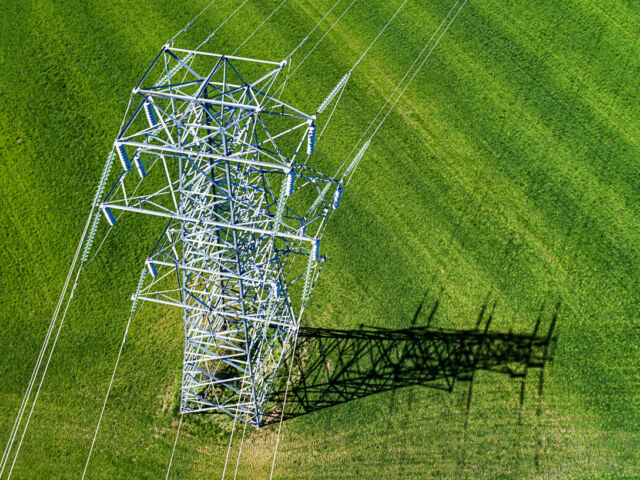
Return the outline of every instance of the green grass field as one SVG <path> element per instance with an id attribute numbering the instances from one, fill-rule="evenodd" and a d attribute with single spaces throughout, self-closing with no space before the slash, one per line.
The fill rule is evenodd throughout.
<path id="1" fill-rule="evenodd" d="M 323 239 L 323 252 L 329 259 L 302 322 L 311 327 L 355 329 L 362 325 L 399 329 L 409 326 L 426 291 L 425 307 L 414 323 L 425 326 L 429 309 L 438 302 L 431 326 L 456 329 L 472 328 L 483 305 L 497 300 L 492 332 L 531 332 L 543 300 L 545 319 L 560 300 L 555 358 L 544 370 L 544 388 L 540 393 L 537 369 L 527 376 L 524 402 L 520 408 L 521 379 L 484 371 L 476 373 L 468 409 L 469 382 L 458 382 L 451 392 L 423 387 L 402 388 L 357 399 L 284 422 L 274 478 L 640 478 L 640 34 L 640 3 L 629 0 L 514 1 L 470 0 L 371 145 Z M 130 91 L 163 44 L 209 2 L 59 0 L 55 1 L 5 0 L 0 6 L 0 198 L 0 446 L 6 442 L 81 231 L 105 157 L 115 137 Z M 130 215 L 119 225 L 85 275 L 64 326 L 12 478 L 80 478 L 125 325 L 139 270 L 158 232 L 155 225 Z M 175 410 L 182 358 L 183 326 L 179 312 L 148 304 L 132 326 L 86 478 L 164 478 L 178 422 Z M 313 162 L 322 170 L 336 168 L 454 2 L 411 0 L 356 71 Z M 284 101 L 313 112 L 401 3 L 358 1 L 288 84 Z M 178 443 L 171 478 L 219 478 L 230 436 L 220 419 L 187 417 Z M 256 58 L 283 59 L 332 5 L 334 0 L 290 0 L 238 53 Z M 268 478 L 278 425 L 247 432 L 237 478 Z M 230 53 L 280 1 L 251 2 L 215 37 L 209 50 Z M 202 38 L 234 9 L 231 1 L 221 1 L 192 32 Z M 327 18 L 336 19 L 346 2 Z"/>

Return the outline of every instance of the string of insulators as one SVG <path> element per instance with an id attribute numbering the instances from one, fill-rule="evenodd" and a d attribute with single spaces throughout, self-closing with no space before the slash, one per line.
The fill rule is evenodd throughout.
<path id="1" fill-rule="evenodd" d="M 116 143 L 116 151 L 117 151 L 124 170 L 127 171 L 131 169 L 131 165 L 130 160 L 128 154 L 124 145 L 120 143 Z"/>
<path id="2" fill-rule="evenodd" d="M 310 155 L 314 152 L 315 144 L 316 130 L 316 126 L 315 122 L 313 122 L 309 125 L 308 129 L 307 142 L 307 154 Z"/>
<path id="3" fill-rule="evenodd" d="M 101 216 L 99 212 L 95 212 L 87 239 L 84 248 L 81 259 L 81 262 L 84 263 L 88 260 L 89 255 L 99 223 Z"/>
<path id="4" fill-rule="evenodd" d="M 146 177 L 147 173 L 145 169 L 139 154 L 134 157 L 134 163 L 136 167 L 136 169 L 140 177 L 143 179 Z"/>
<path id="5" fill-rule="evenodd" d="M 274 235 L 277 235 L 279 233 L 284 213 L 287 198 L 293 193 L 294 189 L 296 169 L 292 167 L 286 175 L 281 188 L 280 197 L 278 200 L 275 219 L 274 231 Z"/>
<path id="6" fill-rule="evenodd" d="M 94 211 L 94 216 L 85 244 L 81 259 L 83 264 L 87 261 L 96 232 L 99 224 L 100 216 L 96 209 L 98 206 L 104 192 L 105 187 L 113 162 L 115 154 L 112 150 L 107 157 L 103 171 L 96 192 L 92 206 L 92 210 Z"/>
<path id="7" fill-rule="evenodd" d="M 346 83 L 350 77 L 350 73 L 346 73 L 334 88 L 325 99 L 322 103 L 318 109 L 317 113 L 322 113 L 331 102 L 336 96 L 340 90 Z"/>
<path id="8" fill-rule="evenodd" d="M 137 287 L 134 293 L 131 298 L 132 302 L 131 313 L 133 314 L 136 308 L 138 300 L 138 298 L 147 274 L 147 272 L 146 268 L 143 268 L 140 277 Z"/>
<path id="9" fill-rule="evenodd" d="M 315 260 L 319 260 L 319 253 L 320 239 L 316 239 L 312 242 L 311 255 Z"/>
<path id="10" fill-rule="evenodd" d="M 295 179 L 295 169 L 291 169 L 289 173 L 286 176 L 282 184 L 280 195 L 276 208 L 276 213 L 274 221 L 274 225 L 273 234 L 276 235 L 280 232 L 280 226 L 282 222 L 286 200 L 292 192 Z"/>
<path id="11" fill-rule="evenodd" d="M 285 180 L 285 187 L 286 195 L 289 196 L 293 193 L 294 189 L 295 178 L 296 172 L 295 168 L 292 168 L 287 174 Z"/>
<path id="12" fill-rule="evenodd" d="M 311 279 L 312 273 L 314 269 L 316 258 L 312 253 L 308 258 L 307 268 L 305 273 L 305 277 L 302 298 L 302 304 L 304 308 L 311 292 Z"/>
<path id="13" fill-rule="evenodd" d="M 150 126 L 151 127 L 155 127 L 158 123 L 153 107 L 153 106 L 150 101 L 146 101 L 144 105 L 144 109 L 145 111 L 146 117 Z"/>
<path id="14" fill-rule="evenodd" d="M 172 68 L 169 72 L 169 73 L 162 77 L 158 83 L 159 85 L 163 85 L 164 83 L 169 81 L 174 74 L 182 67 L 182 63 L 184 63 L 185 65 L 193 56 L 192 52 L 188 54 L 183 58 L 181 63 L 179 63 Z"/>
<path id="15" fill-rule="evenodd" d="M 110 226 L 114 226 L 116 223 L 116 219 L 112 211 L 109 207 L 103 206 L 102 205 L 101 209 L 108 222 Z"/>
<path id="16" fill-rule="evenodd" d="M 343 190 L 342 187 L 342 183 L 339 183 L 337 188 L 334 193 L 334 195 L 332 201 L 332 205 L 334 209 L 337 209 L 339 205 L 342 195 Z"/>
<path id="17" fill-rule="evenodd" d="M 331 185 L 331 183 L 327 183 L 327 184 L 321 193 L 316 199 L 308 211 L 309 214 L 313 213 L 314 211 L 324 199 Z"/>
<path id="18" fill-rule="evenodd" d="M 146 266 L 149 272 L 153 278 L 156 278 L 158 274 L 154 263 L 149 259 L 146 262 Z"/>
<path id="19" fill-rule="evenodd" d="M 354 168 L 363 156 L 368 147 L 370 143 L 369 139 L 361 148 L 356 155 L 353 160 L 348 167 L 343 176 L 344 177 L 346 177 Z"/>

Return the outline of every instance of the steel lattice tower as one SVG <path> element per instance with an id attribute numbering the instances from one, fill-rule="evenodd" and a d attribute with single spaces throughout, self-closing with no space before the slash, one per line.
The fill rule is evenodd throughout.
<path id="1" fill-rule="evenodd" d="M 275 94 L 278 77 L 286 64 L 174 48 L 165 46 L 132 93 L 132 103 L 113 148 L 124 168 L 100 207 L 112 227 L 120 210 L 165 217 L 167 224 L 146 262 L 148 274 L 142 277 L 134 298 L 183 308 L 185 335 L 181 401 L 181 412 L 223 411 L 257 428 L 261 426 L 276 376 L 296 337 L 301 314 L 326 258 L 319 255 L 319 241 L 328 213 L 339 204 L 342 182 L 308 167 L 300 158 L 313 152 L 315 137 L 315 115 L 308 115 L 280 101 Z"/>

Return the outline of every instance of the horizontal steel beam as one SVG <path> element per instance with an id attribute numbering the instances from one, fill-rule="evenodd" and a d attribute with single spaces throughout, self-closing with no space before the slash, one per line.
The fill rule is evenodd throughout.
<path id="1" fill-rule="evenodd" d="M 198 157 L 214 159 L 255 166 L 266 168 L 272 168 L 286 172 L 291 168 L 287 165 L 265 162 L 225 155 L 220 155 L 198 150 L 196 151 L 165 145 L 161 145 L 137 142 L 129 140 L 121 140 L 119 143 L 141 149 L 142 153 L 169 152 L 178 155 L 193 157 Z"/>
<path id="2" fill-rule="evenodd" d="M 108 207 L 112 209 L 135 212 L 182 221 L 224 229 L 242 231 L 259 235 L 269 236 L 313 243 L 317 239 L 304 235 L 297 235 L 284 232 L 279 232 L 263 229 L 239 225 L 223 222 L 218 222 L 185 216 L 172 213 L 161 212 L 157 211 L 117 204 L 107 203 L 102 203 L 101 207 Z"/>
<path id="3" fill-rule="evenodd" d="M 201 55 L 214 57 L 219 58 L 223 57 L 228 59 L 252 62 L 272 65 L 280 67 L 286 66 L 286 61 L 277 62 L 257 59 L 251 59 L 251 58 L 235 56 L 218 54 L 196 50 L 190 50 L 172 47 L 166 48 L 167 51 L 175 52 L 190 53 L 196 55 Z"/>

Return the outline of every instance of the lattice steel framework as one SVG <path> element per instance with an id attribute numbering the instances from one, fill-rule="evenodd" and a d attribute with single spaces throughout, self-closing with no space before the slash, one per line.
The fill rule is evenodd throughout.
<path id="1" fill-rule="evenodd" d="M 277 97 L 278 78 L 286 64 L 174 48 L 165 46 L 132 93 L 132 104 L 113 148 L 124 168 L 99 208 L 113 226 L 119 210 L 166 218 L 167 224 L 146 262 L 148 274 L 143 275 L 134 298 L 183 308 L 185 336 L 181 402 L 181 412 L 223 411 L 257 428 L 261 425 L 278 370 L 295 341 L 300 317 L 326 258 L 319 255 L 319 243 L 328 213 L 338 206 L 342 190 L 341 181 L 310 168 L 302 158 L 313 152 L 315 140 L 315 115 L 309 115 L 281 102 Z"/>

